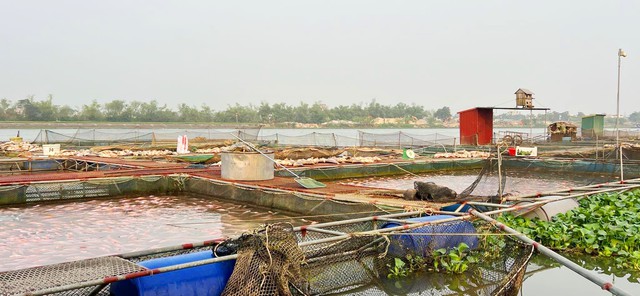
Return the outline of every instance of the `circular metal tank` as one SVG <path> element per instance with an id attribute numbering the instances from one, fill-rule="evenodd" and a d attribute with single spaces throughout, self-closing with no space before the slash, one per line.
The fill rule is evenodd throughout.
<path id="1" fill-rule="evenodd" d="M 269 157 L 267 157 L 257 152 L 221 152 L 221 175 L 223 179 L 232 180 L 255 181 L 274 179 L 274 164 L 272 160 L 274 157 L 274 152 L 262 152 Z"/>

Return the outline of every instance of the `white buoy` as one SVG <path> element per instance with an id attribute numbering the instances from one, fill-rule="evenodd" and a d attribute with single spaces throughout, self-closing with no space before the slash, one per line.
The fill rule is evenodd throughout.
<path id="1" fill-rule="evenodd" d="M 182 135 L 177 137 L 177 147 L 176 152 L 179 154 L 185 154 L 190 152 L 188 146 L 188 139 L 187 135 Z"/>

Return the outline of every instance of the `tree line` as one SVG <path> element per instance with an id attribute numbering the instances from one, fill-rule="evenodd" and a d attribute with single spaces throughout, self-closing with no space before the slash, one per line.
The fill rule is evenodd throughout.
<path id="1" fill-rule="evenodd" d="M 0 99 L 0 121 L 62 121 L 127 122 L 178 122 L 201 123 L 242 123 L 275 124 L 292 122 L 321 124 L 321 123 L 346 121 L 361 125 L 370 125 L 375 118 L 405 118 L 407 123 L 423 118 L 429 126 L 438 126 L 452 118 L 451 110 L 446 106 L 436 110 L 429 110 L 420 105 L 400 103 L 393 105 L 382 105 L 374 99 L 367 103 L 344 105 L 329 107 L 321 102 L 310 104 L 302 102 L 295 106 L 284 103 L 274 103 L 262 102 L 258 105 L 243 106 L 239 104 L 229 105 L 223 110 L 214 110 L 204 103 L 199 107 L 182 103 L 174 110 L 154 100 L 148 102 L 115 100 L 101 104 L 95 100 L 79 107 L 54 104 L 51 94 L 47 99 L 38 100 L 31 96 L 15 102 L 7 99 Z M 554 112 L 544 114 L 540 113 L 531 116 L 525 112 L 517 112 L 495 115 L 496 120 L 515 120 L 527 125 L 541 126 L 545 123 L 560 121 L 580 122 L 581 117 L 585 115 L 581 112 L 573 115 L 568 112 Z M 634 112 L 625 118 L 621 118 L 621 124 L 640 122 L 640 112 Z M 616 119 L 607 117 L 608 122 Z"/>
<path id="2" fill-rule="evenodd" d="M 530 124 L 534 126 L 543 126 L 544 122 L 548 124 L 553 122 L 562 121 L 572 122 L 580 125 L 582 118 L 588 115 L 582 112 L 571 114 L 567 111 L 562 112 L 552 111 L 545 113 L 537 112 L 532 115 L 527 112 L 517 112 L 500 114 L 494 116 L 494 120 L 503 121 L 518 121 L 527 126 Z M 618 123 L 622 126 L 634 125 L 640 122 L 640 112 L 636 111 L 627 116 L 621 116 Z M 616 121 L 615 116 L 605 116 L 604 123 L 606 127 L 613 127 Z"/>
<path id="3" fill-rule="evenodd" d="M 50 95 L 47 99 L 37 100 L 31 97 L 13 102 L 6 99 L 0 100 L 0 120 L 5 121 L 93 121 L 124 122 L 187 122 L 252 123 L 274 124 L 287 122 L 310 123 L 322 123 L 330 121 L 351 121 L 357 123 L 367 123 L 378 117 L 390 118 L 427 119 L 444 121 L 452 117 L 449 107 L 443 107 L 434 111 L 425 109 L 422 105 L 399 103 L 393 106 L 383 105 L 373 100 L 367 104 L 342 105 L 335 107 L 330 107 L 320 102 L 310 104 L 302 102 L 298 105 L 294 106 L 283 103 L 274 103 L 262 102 L 258 105 L 228 105 L 226 109 L 217 111 L 204 104 L 198 107 L 182 103 L 174 110 L 154 100 L 148 102 L 115 100 L 101 104 L 95 100 L 89 103 L 76 108 L 65 105 L 54 104 L 53 99 Z"/>

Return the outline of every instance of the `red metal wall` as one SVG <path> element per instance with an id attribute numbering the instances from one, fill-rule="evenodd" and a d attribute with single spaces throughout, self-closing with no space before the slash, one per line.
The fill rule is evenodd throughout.
<path id="1" fill-rule="evenodd" d="M 460 124 L 460 143 L 468 145 L 486 145 L 492 143 L 493 129 L 493 109 L 489 108 L 474 108 L 459 112 Z"/>

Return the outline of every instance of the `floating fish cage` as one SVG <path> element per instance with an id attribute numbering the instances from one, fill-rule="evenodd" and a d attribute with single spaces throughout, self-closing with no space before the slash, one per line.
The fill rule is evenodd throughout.
<path id="1" fill-rule="evenodd" d="M 464 275 L 474 279 L 473 285 L 463 287 L 468 294 L 495 295 L 514 295 L 522 281 L 525 268 L 533 249 L 531 245 L 520 244 L 488 223 L 453 209 L 445 212 L 454 216 L 443 216 L 433 210 L 428 216 L 424 211 L 393 213 L 397 208 L 380 204 L 348 201 L 311 193 L 291 192 L 230 181 L 210 179 L 195 173 L 134 177 L 100 178 L 85 180 L 35 182 L 2 186 L 2 203 L 13 204 L 52 200 L 94 198 L 169 192 L 198 194 L 249 203 L 274 209 L 316 215 L 331 214 L 333 218 L 347 220 L 297 227 L 284 225 L 268 226 L 249 235 L 229 240 L 218 240 L 72 262 L 0 273 L 0 295 L 26 294 L 39 295 L 61 292 L 65 295 L 133 295 L 153 293 L 186 294 L 206 285 L 219 293 L 228 288 L 230 295 L 244 295 L 262 286 L 254 286 L 265 265 L 259 260 L 278 254 L 278 263 L 269 280 L 279 283 L 286 279 L 289 292 L 301 291 L 305 294 L 349 293 L 355 291 L 406 293 L 423 292 L 437 295 L 454 293 L 438 273 L 423 283 L 400 289 L 388 276 L 390 260 L 406 258 L 408 254 L 429 258 L 437 248 L 451 249 L 463 243 L 474 251 L 496 255 L 488 260 L 482 260 Z M 338 179 L 355 175 L 390 175 L 445 170 L 484 169 L 491 160 L 444 160 L 374 165 L 356 165 L 304 170 L 300 175 Z M 582 161 L 546 161 L 519 159 L 502 162 L 508 168 L 615 173 L 617 166 L 613 164 Z M 265 293 L 269 294 L 285 287 L 269 284 Z M 293 277 L 285 279 L 279 278 L 284 270 L 292 271 Z M 637 167 L 629 167 L 627 172 L 631 176 L 639 176 Z M 230 249 L 232 254 L 221 252 L 222 248 Z M 352 219 L 357 212 L 362 218 Z M 196 273 L 193 268 L 204 268 Z M 482 240 L 492 237 L 489 243 Z M 198 274 L 211 275 L 202 278 Z"/>
<path id="2" fill-rule="evenodd" d="M 479 256 L 491 256 L 471 266 L 463 275 L 474 280 L 457 288 L 469 294 L 480 295 L 515 295 L 521 284 L 534 246 L 520 243 L 508 236 L 498 235 L 501 231 L 482 221 L 470 222 L 472 216 L 424 216 L 424 212 L 416 211 L 375 216 L 296 227 L 286 224 L 267 225 L 249 234 L 226 240 L 216 240 L 31 268 L 0 273 L 0 295 L 42 295 L 52 293 L 60 295 L 219 295 L 271 295 L 285 294 L 300 295 L 350 294 L 356 291 L 377 294 L 403 289 L 402 293 L 419 292 L 431 295 L 447 295 L 461 292 L 453 289 L 449 282 L 457 279 L 434 272 L 424 273 L 425 283 L 404 287 L 388 277 L 389 272 L 388 263 L 398 259 L 407 259 L 388 251 L 392 247 L 404 254 L 423 254 L 425 261 L 433 260 L 432 255 L 435 247 L 449 249 L 456 248 L 463 238 Z M 495 233 L 491 240 L 483 240 Z"/>

